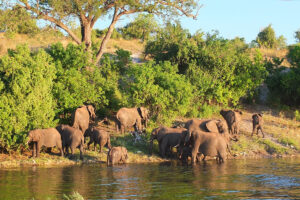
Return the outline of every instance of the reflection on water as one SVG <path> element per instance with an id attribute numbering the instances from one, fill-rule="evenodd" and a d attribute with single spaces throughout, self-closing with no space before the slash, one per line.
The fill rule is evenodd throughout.
<path id="1" fill-rule="evenodd" d="M 20 170 L 0 170 L 0 199 L 45 199 L 49 198 L 54 199 L 61 199 L 63 194 L 70 194 L 74 191 L 78 192 L 86 199 L 300 199 L 300 158 L 284 159 L 234 160 L 229 160 L 223 164 L 219 165 L 214 161 L 210 161 L 193 166 L 183 165 L 179 163 L 149 164 L 132 164 L 109 167 L 105 165 L 87 165 L 56 168 L 24 168 Z"/>

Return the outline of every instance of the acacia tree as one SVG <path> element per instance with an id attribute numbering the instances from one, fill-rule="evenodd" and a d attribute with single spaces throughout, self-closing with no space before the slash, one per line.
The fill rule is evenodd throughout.
<path id="1" fill-rule="evenodd" d="M 102 17 L 108 15 L 111 17 L 111 22 L 108 28 L 108 30 L 102 41 L 98 51 L 93 61 L 94 63 L 98 63 L 102 56 L 106 45 L 110 38 L 116 24 L 121 17 L 127 15 L 140 12 L 152 13 L 156 15 L 184 15 L 188 17 L 196 18 L 200 6 L 197 0 L 63 0 L 65 1 L 57 0 L 14 0 L 13 6 L 17 5 L 25 9 L 31 13 L 33 17 L 46 20 L 54 24 L 67 32 L 74 41 L 78 44 L 84 43 L 86 50 L 90 52 L 92 43 L 91 38 L 92 29 L 97 21 Z M 80 22 L 81 34 L 81 38 L 78 38 L 76 34 L 72 30 L 68 24 L 73 20 L 77 20 Z M 13 2 L 9 0 L 0 0 L 0 4 L 4 2 Z"/>

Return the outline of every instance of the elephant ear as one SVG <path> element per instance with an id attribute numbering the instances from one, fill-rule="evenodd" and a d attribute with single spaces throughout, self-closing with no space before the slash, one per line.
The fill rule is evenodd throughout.
<path id="1" fill-rule="evenodd" d="M 95 110 L 93 106 L 91 105 L 87 105 L 86 107 L 88 111 L 90 116 L 93 118 L 95 117 Z"/>
<path id="2" fill-rule="evenodd" d="M 213 132 L 218 133 L 219 131 L 217 124 L 219 122 L 216 120 L 211 120 L 206 123 L 206 127 L 209 132 Z"/>
<path id="3" fill-rule="evenodd" d="M 41 138 L 41 130 L 35 130 L 33 131 L 32 132 L 32 137 L 33 141 L 39 141 Z"/>

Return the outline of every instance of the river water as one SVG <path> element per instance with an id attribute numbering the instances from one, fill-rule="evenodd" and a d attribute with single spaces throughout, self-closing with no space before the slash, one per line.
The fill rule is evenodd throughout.
<path id="1" fill-rule="evenodd" d="M 21 199 L 62 199 L 63 194 L 70 194 L 74 191 L 78 192 L 86 199 L 300 199 L 300 158 L 282 158 L 280 159 L 258 159 L 236 160 L 228 160 L 223 164 L 218 164 L 213 160 L 198 164 L 194 166 L 181 164 L 177 162 L 158 164 L 131 164 L 108 167 L 105 165 L 87 165 L 66 167 L 46 168 L 35 167 L 16 169 L 0 170 L 0 200 Z"/>

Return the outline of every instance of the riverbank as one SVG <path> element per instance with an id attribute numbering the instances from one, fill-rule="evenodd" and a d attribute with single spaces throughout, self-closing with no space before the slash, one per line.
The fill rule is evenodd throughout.
<path id="1" fill-rule="evenodd" d="M 229 156 L 229 159 L 260 158 L 285 157 L 300 156 L 300 122 L 287 117 L 285 113 L 272 110 L 265 107 L 255 106 L 257 107 L 247 107 L 243 109 L 242 122 L 240 127 L 241 131 L 238 142 L 231 142 L 230 146 L 232 155 L 235 156 Z M 95 163 L 105 163 L 108 149 L 105 147 L 102 153 L 86 150 L 82 162 L 79 158 L 79 153 L 78 149 L 73 160 L 66 157 L 60 157 L 58 150 L 54 149 L 53 154 L 41 153 L 40 158 L 30 158 L 32 152 L 28 151 L 24 153 L 0 154 L 0 168 L 14 168 L 26 166 L 41 166 L 45 167 L 60 166 L 77 165 Z M 156 143 L 154 146 L 154 153 L 151 157 L 148 153 L 149 147 L 149 135 L 152 129 L 151 127 L 147 131 L 147 135 L 141 138 L 141 140 L 136 142 L 134 137 L 128 133 L 124 135 L 115 134 L 113 128 L 105 125 L 101 127 L 111 133 L 111 142 L 113 146 L 124 146 L 128 149 L 129 155 L 128 163 L 142 163 L 167 162 L 171 160 L 167 159 L 163 159 L 158 156 L 158 147 Z M 258 112 L 263 113 L 265 138 L 262 138 L 261 134 L 251 137 L 252 129 L 252 114 Z M 220 119 L 220 116 L 216 115 L 211 118 Z M 189 119 L 182 119 L 183 122 Z"/>

